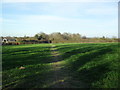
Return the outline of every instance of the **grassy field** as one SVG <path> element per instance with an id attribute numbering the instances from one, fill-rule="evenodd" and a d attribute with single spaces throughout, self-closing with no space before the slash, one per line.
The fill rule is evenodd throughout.
<path id="1" fill-rule="evenodd" d="M 38 44 L 11 46 L 3 46 L 2 49 L 2 53 L 3 81 L 3 89 L 16 88 L 49 88 L 54 87 L 54 85 L 58 82 L 52 82 L 55 80 L 50 77 L 54 78 L 54 72 L 58 72 L 54 70 L 59 67 L 57 66 L 53 68 L 53 63 L 55 62 L 60 63 L 59 66 L 62 65 L 62 67 L 59 73 L 63 70 L 61 77 L 64 78 L 63 74 L 65 73 L 65 69 L 67 74 L 68 72 L 71 78 L 66 79 L 60 81 L 63 82 L 72 83 L 72 85 L 76 88 L 83 84 L 75 83 L 68 79 L 74 79 L 78 81 L 84 82 L 84 87 L 85 86 L 91 88 L 117 88 L 119 87 L 118 82 L 118 76 L 119 74 L 118 69 L 119 63 L 118 51 L 120 51 L 120 46 L 116 43 L 85 43 L 81 44 Z M 57 54 L 53 56 L 51 53 L 53 52 L 57 52 Z M 22 66 L 26 68 L 24 69 L 18 69 Z M 59 59 L 58 55 L 62 57 Z M 60 75 L 56 76 L 59 78 L 60 76 Z M 51 83 L 53 84 L 51 86 L 50 82 Z M 51 46 L 54 45 L 54 47 Z"/>

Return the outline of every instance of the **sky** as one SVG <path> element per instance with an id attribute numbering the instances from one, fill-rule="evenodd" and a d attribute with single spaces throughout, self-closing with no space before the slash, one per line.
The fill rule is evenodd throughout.
<path id="1" fill-rule="evenodd" d="M 64 33 L 64 32 L 75 33 L 79 33 L 83 36 L 92 37 L 100 37 L 104 36 L 107 37 L 111 37 L 115 36 L 118 37 L 118 0 L 68 0 L 70 1 L 66 0 L 2 0 L 2 4 L 0 8 L 1 12 L 0 13 L 0 25 L 2 25 L 2 36 L 33 36 L 37 33 L 42 32 L 44 32 L 48 34 L 55 32 L 59 32 Z"/>

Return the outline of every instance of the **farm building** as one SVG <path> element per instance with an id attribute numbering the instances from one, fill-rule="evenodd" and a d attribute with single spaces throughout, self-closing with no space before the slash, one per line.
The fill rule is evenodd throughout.
<path id="1" fill-rule="evenodd" d="M 11 37 L 2 37 L 2 44 L 15 43 L 17 40 L 15 38 Z"/>

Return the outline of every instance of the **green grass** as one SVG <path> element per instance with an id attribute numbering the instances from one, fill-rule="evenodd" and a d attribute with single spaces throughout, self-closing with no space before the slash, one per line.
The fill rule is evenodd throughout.
<path id="1" fill-rule="evenodd" d="M 64 58 L 64 59 L 66 62 L 66 68 L 70 69 L 73 74 L 73 77 L 77 77 L 78 79 L 83 81 L 87 83 L 91 88 L 117 88 L 119 87 L 118 82 L 118 64 L 119 66 L 118 59 L 118 52 L 120 49 L 120 45 L 119 47 L 117 43 L 110 44 L 106 44 L 102 43 L 100 44 L 79 44 L 63 46 L 64 47 L 60 46 L 59 45 L 59 49 Z"/>
<path id="2" fill-rule="evenodd" d="M 72 73 L 71 75 L 79 80 L 84 82 L 91 88 L 117 88 L 119 87 L 118 82 L 118 75 L 120 74 L 118 71 L 119 62 L 118 51 L 120 50 L 120 46 L 116 43 L 85 43 L 83 44 L 55 44 L 56 47 L 62 56 L 62 60 L 65 64 L 64 68 L 69 69 L 70 73 Z M 50 65 L 53 62 L 50 49 L 51 48 L 51 44 L 30 44 L 32 45 L 4 46 L 2 48 L 2 56 L 3 76 L 3 89 L 14 88 L 42 88 L 45 84 L 45 80 L 49 79 L 48 75 L 52 75 L 52 69 Z M 24 65 L 25 69 L 21 70 L 20 71 L 19 67 Z"/>
<path id="3" fill-rule="evenodd" d="M 42 86 L 44 83 L 45 75 L 50 69 L 49 63 L 52 62 L 50 49 L 50 45 L 44 44 L 40 45 L 36 44 L 37 45 L 27 45 L 11 46 L 3 46 L 2 58 L 3 58 L 2 64 L 3 66 L 3 88 L 7 88 L 7 87 L 11 88 L 22 87 L 20 88 L 25 87 L 33 88 L 36 87 L 42 87 Z M 26 68 L 23 70 L 21 70 L 18 68 L 22 66 Z"/>

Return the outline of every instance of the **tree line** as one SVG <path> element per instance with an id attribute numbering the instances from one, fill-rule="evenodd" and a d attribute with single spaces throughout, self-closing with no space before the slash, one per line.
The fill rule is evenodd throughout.
<path id="1" fill-rule="evenodd" d="M 45 32 L 41 32 L 36 34 L 35 33 L 34 37 L 32 37 L 26 36 L 21 38 L 17 38 L 20 39 L 18 40 L 24 43 L 83 43 L 88 42 L 86 43 L 97 42 L 118 42 L 119 39 L 115 37 L 111 38 L 108 38 L 104 36 L 100 37 L 89 38 L 85 36 L 80 35 L 82 34 L 76 33 L 69 33 L 65 32 L 65 33 L 56 32 L 49 34 L 43 33 Z"/>
<path id="2" fill-rule="evenodd" d="M 42 40 L 51 41 L 53 43 L 57 43 L 61 42 L 59 43 L 70 42 L 79 42 L 80 39 L 83 38 L 79 33 L 74 34 L 68 33 L 63 33 L 63 34 L 59 32 L 51 33 L 52 34 L 47 34 L 43 32 L 39 33 L 38 32 L 35 36 L 38 40 Z"/>
<path id="3" fill-rule="evenodd" d="M 95 37 L 91 38 L 84 36 L 80 35 L 82 34 L 76 33 L 69 33 L 65 32 L 65 33 L 56 32 L 49 34 L 43 33 L 45 32 L 39 32 L 41 33 L 37 33 L 32 37 L 27 36 L 21 37 L 14 37 L 17 41 L 17 43 L 22 44 L 31 44 L 46 43 L 92 43 L 107 42 L 119 42 L 120 40 L 120 39 L 116 38 L 117 37 L 110 38 L 104 37 L 106 36 L 99 37 Z"/>

